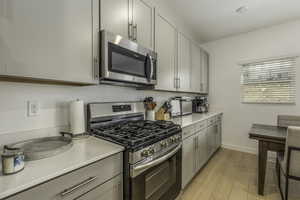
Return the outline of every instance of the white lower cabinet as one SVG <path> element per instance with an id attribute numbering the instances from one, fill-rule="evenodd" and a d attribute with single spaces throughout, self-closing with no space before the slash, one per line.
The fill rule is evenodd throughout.
<path id="1" fill-rule="evenodd" d="M 76 199 L 85 200 L 122 200 L 123 193 L 122 188 L 122 173 L 123 169 L 122 154 L 120 153 L 102 160 L 59 177 L 37 186 L 13 196 L 4 200 L 32 200 L 36 199 L 41 200 L 72 200 Z"/>
<path id="2" fill-rule="evenodd" d="M 204 165 L 208 159 L 207 148 L 207 131 L 208 130 L 204 129 L 197 133 L 196 137 L 197 141 L 196 152 L 197 152 L 195 156 L 196 156 L 196 172 L 198 172 Z"/>
<path id="3" fill-rule="evenodd" d="M 183 148 L 182 153 L 183 151 L 182 162 L 182 188 L 183 188 L 190 182 L 194 175 L 195 164 L 194 160 L 195 154 L 195 138 L 194 136 L 190 136 L 183 141 Z"/>
<path id="4" fill-rule="evenodd" d="M 202 121 L 194 124 L 194 125 L 183 128 L 183 145 L 182 168 L 182 188 L 184 189 L 187 185 L 221 146 L 222 136 L 222 129 L 221 127 L 222 123 L 221 119 L 223 115 L 217 115 L 219 116 L 210 118 L 206 121 Z M 201 127 L 200 129 L 197 127 Z"/>
<path id="5" fill-rule="evenodd" d="M 77 199 L 78 200 L 120 200 L 123 198 L 122 195 L 122 180 L 120 175 L 111 180 L 99 186 L 87 193 Z"/>

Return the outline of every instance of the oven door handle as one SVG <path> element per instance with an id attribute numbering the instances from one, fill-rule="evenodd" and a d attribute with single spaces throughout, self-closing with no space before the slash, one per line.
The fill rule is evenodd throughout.
<path id="1" fill-rule="evenodd" d="M 163 162 L 167 160 L 177 153 L 180 149 L 182 145 L 180 144 L 169 153 L 149 163 L 143 165 L 137 166 L 132 169 L 135 171 L 139 171 L 147 169 L 155 166 L 162 163 Z"/>

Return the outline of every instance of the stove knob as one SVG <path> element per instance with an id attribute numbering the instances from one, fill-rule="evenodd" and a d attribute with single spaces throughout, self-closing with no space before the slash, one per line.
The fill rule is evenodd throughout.
<path id="1" fill-rule="evenodd" d="M 166 148 L 167 146 L 167 142 L 166 141 L 162 141 L 161 143 L 160 141 L 161 148 Z"/>
<path id="2" fill-rule="evenodd" d="M 149 148 L 149 155 L 153 155 L 155 152 L 154 148 L 150 147 L 152 148 Z"/>
<path id="3" fill-rule="evenodd" d="M 150 151 L 149 150 L 145 150 L 141 152 L 141 156 L 146 158 L 147 157 L 150 155 Z"/>

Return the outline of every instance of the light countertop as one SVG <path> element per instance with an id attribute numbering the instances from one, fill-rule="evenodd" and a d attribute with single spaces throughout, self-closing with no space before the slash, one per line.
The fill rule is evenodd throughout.
<path id="1" fill-rule="evenodd" d="M 24 170 L 14 175 L 4 176 L 0 172 L 0 199 L 7 197 L 49 180 L 67 173 L 85 166 L 97 161 L 105 158 L 117 153 L 121 152 L 125 149 L 120 146 L 97 138 L 90 136 L 89 138 L 77 140 L 74 140 L 74 144 L 71 149 L 65 152 L 55 156 L 41 160 L 26 162 Z"/>
<path id="2" fill-rule="evenodd" d="M 194 113 L 190 115 L 179 117 L 177 117 L 170 120 L 179 125 L 181 125 L 182 128 L 186 127 L 201 121 L 209 119 L 211 117 L 215 116 L 219 114 L 222 114 L 222 112 L 218 111 L 214 111 L 210 112 L 202 114 L 198 113 Z"/>

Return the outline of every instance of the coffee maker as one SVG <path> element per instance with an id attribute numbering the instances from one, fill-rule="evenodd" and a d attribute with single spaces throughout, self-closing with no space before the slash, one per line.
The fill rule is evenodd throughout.
<path id="1" fill-rule="evenodd" d="M 196 113 L 207 113 L 209 109 L 208 98 L 207 96 L 197 96 L 199 97 L 195 97 L 195 99 L 193 101 L 193 112 Z"/>

